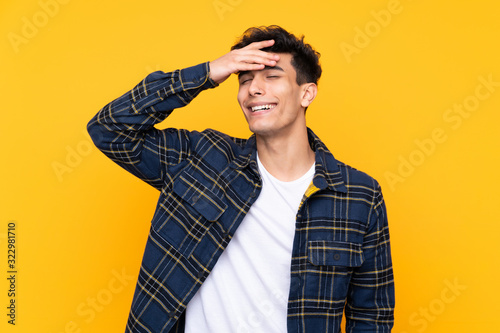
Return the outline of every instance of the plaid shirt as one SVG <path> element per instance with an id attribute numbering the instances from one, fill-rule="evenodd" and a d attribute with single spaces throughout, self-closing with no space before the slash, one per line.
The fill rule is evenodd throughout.
<path id="1" fill-rule="evenodd" d="M 241 222 L 259 195 L 262 185 L 256 161 L 256 141 L 254 135 L 247 140 L 231 137 L 211 129 L 202 132 L 173 129 L 158 130 L 153 125 L 162 121 L 175 109 L 186 105 L 202 91 L 218 85 L 208 77 L 209 62 L 169 73 L 155 72 L 149 75 L 132 90 L 105 106 L 88 124 L 88 130 L 97 147 L 113 161 L 159 190 L 160 194 L 147 242 L 127 325 L 126 332 L 184 332 L 184 309 L 211 271 Z M 339 332 L 345 308 L 347 332 L 390 332 L 393 325 L 394 287 L 386 209 L 380 187 L 376 181 L 367 175 L 336 160 L 316 135 L 308 129 L 310 145 L 315 152 L 315 175 L 296 215 L 296 226 L 291 261 L 291 280 L 288 298 L 287 332 Z"/>

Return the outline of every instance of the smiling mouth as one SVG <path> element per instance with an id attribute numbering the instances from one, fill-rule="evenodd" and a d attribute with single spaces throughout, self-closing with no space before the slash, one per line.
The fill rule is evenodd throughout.
<path id="1" fill-rule="evenodd" d="M 260 105 L 249 108 L 251 112 L 263 111 L 270 110 L 276 107 L 276 104 L 267 104 L 263 105 Z"/>

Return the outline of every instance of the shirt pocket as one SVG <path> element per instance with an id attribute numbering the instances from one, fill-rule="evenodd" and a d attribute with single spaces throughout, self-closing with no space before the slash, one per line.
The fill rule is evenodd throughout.
<path id="1" fill-rule="evenodd" d="M 227 208 L 227 204 L 204 184 L 187 172 L 182 172 L 173 184 L 172 191 L 166 198 L 163 203 L 164 213 L 161 214 L 164 218 L 153 223 L 153 227 L 157 233 L 167 241 L 186 258 L 190 257 L 196 247 L 203 239 L 205 235 L 210 228 L 221 216 Z"/>
<path id="2" fill-rule="evenodd" d="M 227 207 L 223 200 L 220 198 L 207 187 L 187 172 L 183 172 L 173 186 L 173 192 L 180 196 L 184 202 L 188 204 L 208 221 L 213 222 L 218 220 Z"/>
<path id="3" fill-rule="evenodd" d="M 308 259 L 310 263 L 316 266 L 355 267 L 360 267 L 364 260 L 363 251 L 362 252 L 361 244 L 348 242 L 328 241 L 309 241 L 308 246 Z"/>
<path id="4" fill-rule="evenodd" d="M 344 306 L 353 270 L 364 262 L 364 257 L 361 244 L 347 242 L 316 240 L 308 242 L 308 265 L 305 278 L 306 307 L 341 313 Z"/>

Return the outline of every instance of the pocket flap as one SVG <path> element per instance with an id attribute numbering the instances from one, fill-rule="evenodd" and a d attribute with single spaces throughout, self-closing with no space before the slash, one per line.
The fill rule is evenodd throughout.
<path id="1" fill-rule="evenodd" d="M 311 263 L 318 266 L 323 265 L 331 266 L 360 267 L 364 260 L 363 252 L 360 244 L 347 242 L 327 241 L 308 241 L 308 258 Z"/>
<path id="2" fill-rule="evenodd" d="M 174 182 L 173 191 L 189 204 L 204 217 L 209 221 L 217 221 L 227 207 L 223 200 L 216 195 L 198 180 L 188 173 L 185 172 L 180 175 L 178 179 Z"/>

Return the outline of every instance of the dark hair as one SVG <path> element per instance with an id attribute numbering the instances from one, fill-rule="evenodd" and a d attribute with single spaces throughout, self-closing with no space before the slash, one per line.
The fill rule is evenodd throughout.
<path id="1" fill-rule="evenodd" d="M 304 35 L 299 38 L 277 25 L 254 27 L 247 29 L 239 39 L 237 43 L 231 47 L 231 50 L 240 49 L 254 42 L 273 39 L 276 42 L 270 47 L 261 49 L 267 52 L 284 53 L 288 53 L 292 55 L 291 65 L 293 66 L 296 72 L 296 80 L 298 85 L 312 82 L 317 84 L 322 72 L 319 62 L 320 53 L 314 50 L 311 45 L 304 43 Z"/>

